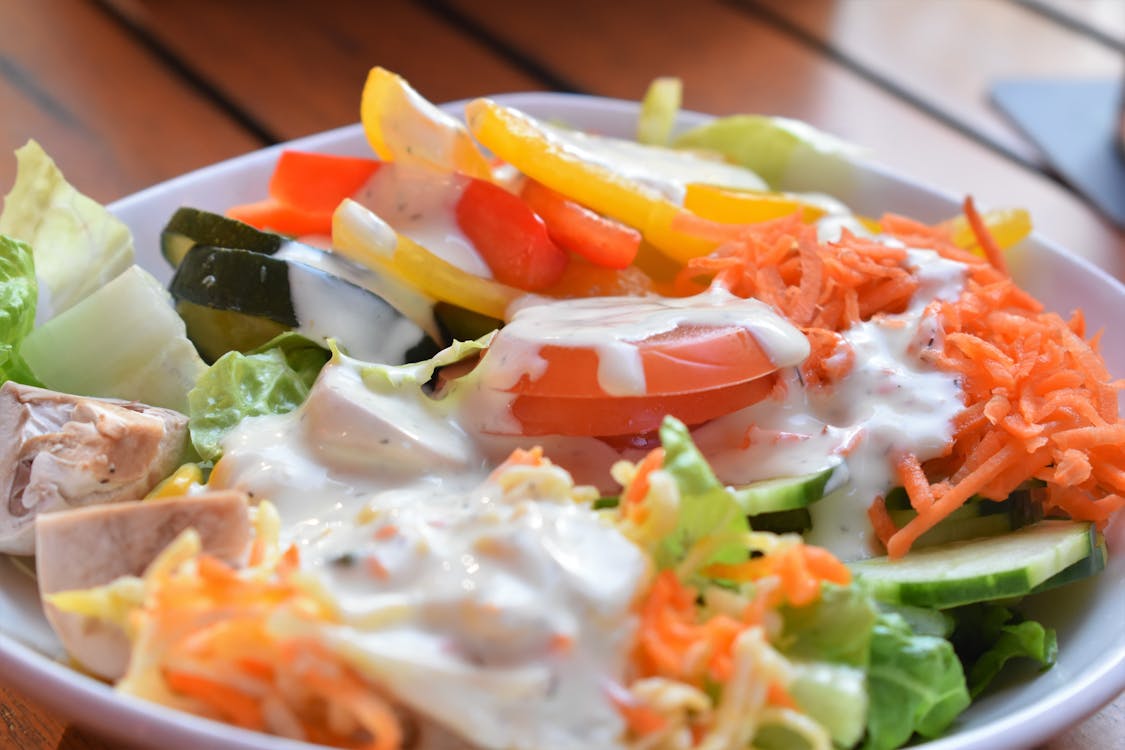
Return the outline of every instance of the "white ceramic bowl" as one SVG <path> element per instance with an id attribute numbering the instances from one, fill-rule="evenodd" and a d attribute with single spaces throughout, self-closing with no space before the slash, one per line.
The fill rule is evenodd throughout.
<path id="1" fill-rule="evenodd" d="M 963 715 L 944 738 L 919 746 L 931 750 L 1013 750 L 1037 744 L 1097 710 L 1125 690 L 1125 518 L 1109 530 L 1110 562 L 1101 576 L 1028 602 L 1030 614 L 1058 629 L 1060 655 L 1056 665 L 1043 674 L 1016 671 Z M 0 673 L 5 681 L 66 717 L 123 742 L 148 747 L 223 750 L 282 750 L 306 745 L 244 731 L 114 693 L 112 689 L 57 662 L 64 657 L 41 613 L 33 581 L 10 560 L 0 557 Z M 166 280 L 170 273 L 158 252 L 159 229 L 182 204 L 220 211 L 233 204 L 263 197 L 280 145 L 223 162 L 142 191 L 110 206 L 134 231 L 139 262 Z M 1014 275 L 1049 308 L 1065 313 L 1082 306 L 1092 331 L 1104 326 L 1103 352 L 1112 373 L 1125 376 L 1125 333 L 1116 324 L 1125 305 L 1125 287 L 1094 267 L 1039 236 L 1032 236 L 1010 255 Z M 889 210 L 932 222 L 958 213 L 960 201 L 872 164 L 861 164 L 843 179 L 834 178 L 833 192 L 858 212 L 875 216 Z M 628 137 L 633 129 L 638 109 L 636 103 L 558 94 L 518 94 L 497 98 L 539 117 L 554 118 L 585 129 Z M 353 155 L 371 155 L 359 126 L 350 126 L 294 141 L 289 147 Z M 684 115 L 683 125 L 703 120 L 701 115 Z M 823 190 L 826 186 L 809 183 L 792 189 Z M 459 114 L 460 105 L 452 104 L 448 110 Z"/>

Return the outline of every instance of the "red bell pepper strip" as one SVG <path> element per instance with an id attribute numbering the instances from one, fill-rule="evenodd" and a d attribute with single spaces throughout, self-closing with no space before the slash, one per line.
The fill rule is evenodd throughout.
<path id="1" fill-rule="evenodd" d="M 283 150 L 280 156 L 269 184 L 269 195 L 281 203 L 310 212 L 324 211 L 331 212 L 346 198 L 353 196 L 381 166 L 381 162 L 374 159 L 333 155 L 290 150 Z"/>
<path id="2" fill-rule="evenodd" d="M 538 182 L 527 179 L 520 196 L 543 220 L 550 236 L 557 244 L 597 265 L 614 269 L 622 269 L 631 265 L 637 254 L 641 240 L 640 232 L 619 222 L 602 216 Z"/>
<path id="3" fill-rule="evenodd" d="M 562 276 L 570 259 L 567 253 L 551 240 L 543 220 L 518 197 L 491 183 L 473 178 L 467 178 L 467 183 L 456 205 L 456 215 L 459 226 L 500 282 L 529 291 L 537 291 L 555 284 Z"/>
<path id="4" fill-rule="evenodd" d="M 273 198 L 229 208 L 226 214 L 231 218 L 241 221 L 264 231 L 272 231 L 283 235 L 298 236 L 316 234 L 331 234 L 333 211 L 307 211 L 281 202 Z"/>

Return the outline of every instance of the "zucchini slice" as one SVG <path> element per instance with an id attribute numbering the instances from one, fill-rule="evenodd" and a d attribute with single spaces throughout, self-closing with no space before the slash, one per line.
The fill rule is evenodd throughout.
<path id="1" fill-rule="evenodd" d="M 391 277 L 351 261 L 343 256 L 307 245 L 272 232 L 266 232 L 226 216 L 184 206 L 176 212 L 161 233 L 161 253 L 173 267 L 178 267 L 189 250 L 196 245 L 254 252 L 308 265 L 339 277 L 356 286 L 364 288 L 381 297 L 427 332 L 434 341 L 444 345 L 447 341 L 435 317 L 434 301 L 415 289 Z"/>
<path id="2" fill-rule="evenodd" d="M 173 268 L 178 267 L 183 258 L 192 247 L 197 244 L 271 254 L 277 252 L 288 240 L 280 235 L 259 230 L 252 226 L 219 214 L 188 207 L 179 208 L 161 232 L 161 251 L 163 256 Z"/>
<path id="3" fill-rule="evenodd" d="M 877 599 L 893 603 L 942 609 L 975 602 L 1024 596 L 1037 590 L 1044 582 L 1099 553 L 1101 543 L 1099 535 L 1091 523 L 1046 520 L 1000 536 L 950 543 L 913 551 L 901 559 L 877 558 L 850 563 L 849 568 Z"/>
<path id="4" fill-rule="evenodd" d="M 731 489 L 733 497 L 746 514 L 751 517 L 766 513 L 802 509 L 842 486 L 848 481 L 847 465 L 841 462 L 825 469 L 799 476 L 765 480 Z"/>
<path id="5" fill-rule="evenodd" d="M 351 355 L 367 361 L 398 364 L 424 357 L 436 350 L 428 334 L 376 294 L 323 270 L 302 263 L 251 251 L 195 245 L 185 254 L 171 282 L 170 291 L 188 327 L 188 335 L 204 355 L 213 359 L 231 349 L 243 351 L 262 345 L 282 330 L 294 330 L 317 342 L 333 338 Z"/>

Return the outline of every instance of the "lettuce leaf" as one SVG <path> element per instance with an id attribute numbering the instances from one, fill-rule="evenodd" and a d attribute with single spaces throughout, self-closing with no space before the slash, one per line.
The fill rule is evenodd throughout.
<path id="1" fill-rule="evenodd" d="M 1054 631 L 1033 620 L 1026 620 L 1021 615 L 998 604 L 991 602 L 959 608 L 952 612 L 958 623 L 953 636 L 953 643 L 968 673 L 968 683 L 971 696 L 975 698 L 983 692 L 1008 662 L 1014 659 L 1030 659 L 1046 669 L 1053 665 L 1057 657 L 1057 638 Z"/>
<path id="2" fill-rule="evenodd" d="M 745 535 L 749 532 L 749 525 L 744 514 L 729 492 L 718 480 L 704 457 L 695 446 L 685 425 L 672 417 L 665 417 L 658 433 L 665 453 L 662 469 L 670 475 L 676 483 L 680 493 L 680 511 L 677 526 L 662 543 L 656 554 L 658 565 L 664 569 L 682 561 L 697 543 L 709 537 L 717 542 L 713 552 L 699 563 L 699 568 L 714 562 L 735 563 L 746 559 Z"/>
<path id="3" fill-rule="evenodd" d="M 804 661 L 824 661 L 864 668 L 868 662 L 874 626 L 878 618 L 877 606 L 866 592 L 855 586 L 844 587 L 825 583 L 819 600 L 808 606 L 799 608 L 787 606 L 781 608 L 783 627 L 776 645 L 787 657 Z"/>
<path id="4" fill-rule="evenodd" d="M 19 346 L 34 326 L 38 286 L 35 276 L 33 251 L 26 243 L 0 234 L 0 383 L 9 380 L 31 385 L 40 385 L 19 353 Z"/>
<path id="5" fill-rule="evenodd" d="M 915 634 L 903 618 L 894 614 L 879 615 L 874 627 L 868 667 L 867 683 L 870 705 L 864 750 L 889 750 L 903 746 L 915 732 L 927 738 L 939 736 L 971 702 L 961 664 L 950 642 L 942 638 Z"/>
<path id="6" fill-rule="evenodd" d="M 33 248 L 36 273 L 40 282 L 39 321 L 46 320 L 69 308 L 116 277 L 133 263 L 132 237 L 127 227 L 100 204 L 80 193 L 67 182 L 62 173 L 37 142 L 32 140 L 16 151 L 17 178 L 11 191 L 5 198 L 3 211 L 0 215 L 0 232 L 28 243 Z"/>
<path id="7" fill-rule="evenodd" d="M 246 417 L 288 413 L 304 402 L 317 375 L 329 358 L 329 352 L 303 336 L 290 332 L 281 335 L 251 353 L 229 352 L 218 359 L 198 380 L 188 395 L 189 428 L 192 444 L 202 459 L 217 460 L 222 454 L 222 439 Z"/>

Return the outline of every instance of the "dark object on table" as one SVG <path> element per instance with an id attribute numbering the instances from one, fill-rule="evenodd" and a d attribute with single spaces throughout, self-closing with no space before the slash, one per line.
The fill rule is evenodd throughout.
<path id="1" fill-rule="evenodd" d="M 1125 228 L 1125 152 L 1121 101 L 1122 83 L 1114 80 L 1012 80 L 996 83 L 991 91 L 993 101 L 1040 150 L 1060 176 L 1095 205 L 1119 228 Z"/>

